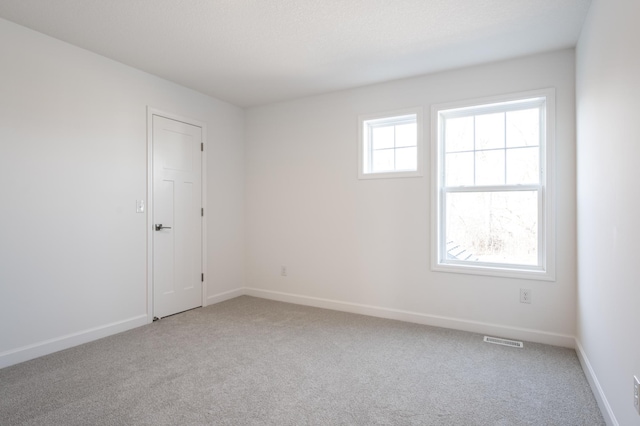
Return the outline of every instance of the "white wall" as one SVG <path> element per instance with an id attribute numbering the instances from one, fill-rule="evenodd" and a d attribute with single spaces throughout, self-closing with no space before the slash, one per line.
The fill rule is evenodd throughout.
<path id="1" fill-rule="evenodd" d="M 238 108 L 0 19 L 0 367 L 93 338 L 145 323 L 147 311 L 146 242 L 146 214 L 136 214 L 136 199 L 147 199 L 146 105 L 205 122 L 208 130 L 208 188 L 207 199 L 208 225 L 207 294 L 212 296 L 243 287 L 244 239 L 243 207 L 244 112 Z"/>
<path id="2" fill-rule="evenodd" d="M 577 82 L 578 246 L 578 307 L 577 336 L 584 358 L 592 370 L 591 378 L 600 397 L 604 412 L 620 425 L 640 425 L 640 416 L 634 412 L 632 380 L 634 374 L 640 377 L 640 284 L 638 269 L 640 249 L 640 176 L 638 164 L 640 160 L 640 59 L 638 55 L 640 3 L 634 0 L 594 1 L 577 47 Z"/>
<path id="3" fill-rule="evenodd" d="M 246 145 L 246 208 L 247 262 L 246 277 L 249 294 L 484 332 L 572 346 L 575 329 L 575 292 L 576 270 L 575 228 L 575 166 L 574 53 L 572 49 L 557 52 L 393 82 L 254 108 L 247 110 Z M 547 87 L 557 88 L 557 282 L 551 282 L 430 272 L 430 163 L 427 158 L 426 176 L 421 178 L 357 180 L 357 115 L 418 106 L 424 106 L 426 143 L 429 147 L 430 104 L 537 89 Z M 519 303 L 519 288 L 532 288 L 533 303 L 529 305 Z M 280 276 L 280 265 L 287 265 L 288 277 Z"/>

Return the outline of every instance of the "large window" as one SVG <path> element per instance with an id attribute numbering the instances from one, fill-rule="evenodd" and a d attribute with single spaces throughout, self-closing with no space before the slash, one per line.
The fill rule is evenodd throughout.
<path id="1" fill-rule="evenodd" d="M 368 178 L 421 176 L 422 162 L 422 136 L 421 109 L 412 109 L 385 113 L 368 115 L 359 117 L 359 177 L 363 179 Z"/>
<path id="2" fill-rule="evenodd" d="M 432 108 L 434 177 L 434 250 L 433 269 L 438 270 L 554 280 L 554 236 L 552 182 L 554 95 L 553 89 L 491 99 L 436 106 Z"/>

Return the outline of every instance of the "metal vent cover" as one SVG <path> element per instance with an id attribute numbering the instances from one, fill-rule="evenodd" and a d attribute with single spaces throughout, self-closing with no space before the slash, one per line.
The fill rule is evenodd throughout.
<path id="1" fill-rule="evenodd" d="M 499 338 L 494 337 L 484 336 L 484 342 L 501 345 L 507 346 L 511 347 L 522 348 L 524 347 L 523 342 L 505 339 Z"/>

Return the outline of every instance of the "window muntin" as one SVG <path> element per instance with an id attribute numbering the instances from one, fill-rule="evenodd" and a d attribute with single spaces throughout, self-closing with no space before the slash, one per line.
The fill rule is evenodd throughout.
<path id="1" fill-rule="evenodd" d="M 367 146 L 369 163 L 366 168 L 372 173 L 403 171 L 415 171 L 417 167 L 417 128 L 415 114 L 406 116 L 380 120 L 368 120 L 363 124 L 367 127 L 365 131 L 369 138 Z"/>
<path id="2" fill-rule="evenodd" d="M 359 175 L 360 179 L 367 178 L 421 176 L 422 135 L 421 126 L 421 109 L 412 109 L 387 113 L 364 116 L 359 117 Z"/>
<path id="3" fill-rule="evenodd" d="M 470 102 L 460 107 L 433 106 L 434 140 L 435 214 L 434 233 L 435 237 L 433 269 L 440 270 L 514 276 L 529 278 L 533 276 L 553 280 L 552 219 L 550 212 L 551 201 L 547 195 L 551 182 L 545 166 L 549 163 L 553 90 L 505 97 L 503 102 Z"/>

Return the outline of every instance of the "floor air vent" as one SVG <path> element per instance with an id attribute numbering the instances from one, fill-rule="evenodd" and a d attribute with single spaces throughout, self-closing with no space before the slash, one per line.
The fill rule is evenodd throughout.
<path id="1" fill-rule="evenodd" d="M 501 345 L 512 347 L 521 348 L 523 348 L 523 342 L 511 340 L 499 338 L 494 337 L 484 336 L 484 342 Z"/>

